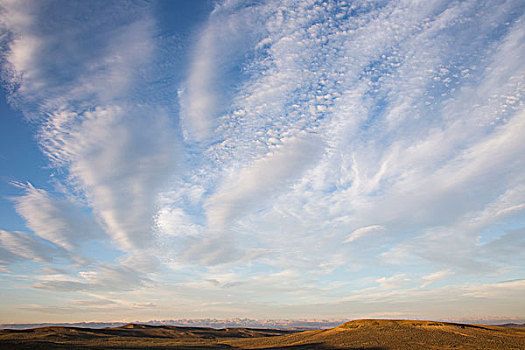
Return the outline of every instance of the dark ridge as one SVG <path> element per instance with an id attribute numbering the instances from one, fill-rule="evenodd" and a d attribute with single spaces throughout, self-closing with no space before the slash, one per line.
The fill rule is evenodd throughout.
<path id="1" fill-rule="evenodd" d="M 523 324 L 509 323 L 505 323 L 507 324 L 497 325 L 501 327 L 512 328 L 525 328 L 525 323 Z"/>
<path id="2" fill-rule="evenodd" d="M 486 330 L 494 330 L 494 328 L 499 326 L 490 326 L 471 324 L 455 323 L 451 322 L 431 321 L 407 320 L 385 319 L 359 319 L 344 323 L 336 328 L 353 328 L 363 326 L 403 326 L 420 327 L 427 326 L 425 327 L 452 326 L 462 328 L 474 328 Z"/>

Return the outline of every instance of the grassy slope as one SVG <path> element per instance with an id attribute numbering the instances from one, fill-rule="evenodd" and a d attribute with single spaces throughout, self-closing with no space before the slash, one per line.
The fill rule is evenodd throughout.
<path id="1" fill-rule="evenodd" d="M 255 349 L 279 347 L 293 349 L 306 349 L 314 347 L 329 349 L 437 349 L 525 349 L 525 330 L 486 326 L 456 324 L 450 323 L 422 321 L 388 320 L 356 320 L 344 324 L 338 327 L 323 331 L 314 331 L 257 340 L 257 343 L 240 340 L 230 342 L 230 344 L 238 347 Z"/>
<path id="2" fill-rule="evenodd" d="M 122 327 L 102 329 L 92 329 L 65 327 L 48 327 L 19 331 L 0 331 L 0 349 L 105 349 L 109 348 L 120 349 L 231 349 L 366 349 L 370 350 L 391 349 L 525 349 L 525 329 L 484 326 L 422 321 L 388 320 L 355 320 L 329 330 L 301 332 L 291 332 L 237 328 L 220 330 L 205 328 L 195 328 L 164 326 L 129 325 Z"/>

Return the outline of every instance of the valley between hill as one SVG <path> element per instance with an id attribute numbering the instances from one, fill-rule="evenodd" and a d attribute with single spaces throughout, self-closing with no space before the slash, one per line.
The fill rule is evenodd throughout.
<path id="1" fill-rule="evenodd" d="M 67 327 L 46 327 L 23 330 L 0 330 L 0 349 L 187 349 L 355 349 L 381 350 L 392 349 L 525 349 L 525 329 L 519 328 L 473 325 L 426 321 L 394 320 L 355 320 L 331 329 L 300 332 L 276 330 L 240 328 L 218 329 L 190 327 L 154 326 L 131 324 L 121 327 L 98 329 Z"/>

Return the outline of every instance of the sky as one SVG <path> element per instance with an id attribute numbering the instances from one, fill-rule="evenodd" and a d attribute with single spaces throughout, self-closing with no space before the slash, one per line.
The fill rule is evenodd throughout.
<path id="1" fill-rule="evenodd" d="M 525 319 L 525 3 L 521 0 L 267 1 L 105 1 L 0 0 L 0 271 L 0 323 L 110 321 L 190 318 L 314 319 L 397 318 L 474 320 Z"/>

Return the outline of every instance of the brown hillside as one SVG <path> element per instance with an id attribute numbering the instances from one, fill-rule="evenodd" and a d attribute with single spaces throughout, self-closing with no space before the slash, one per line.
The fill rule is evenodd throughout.
<path id="1" fill-rule="evenodd" d="M 525 349 L 525 330 L 512 329 L 497 327 L 426 321 L 394 320 L 371 320 L 357 320 L 345 323 L 339 327 L 322 331 L 313 331 L 294 334 L 273 338 L 258 339 L 256 347 L 249 342 L 243 341 L 234 341 L 229 344 L 249 349 L 267 349 L 271 348 L 294 349 L 307 349 L 311 348 L 328 349 L 448 349 Z"/>
<path id="2" fill-rule="evenodd" d="M 355 320 L 341 325 L 333 329 L 303 332 L 290 332 L 274 330 L 240 328 L 222 329 L 218 330 L 209 328 L 141 325 L 132 324 L 114 328 L 97 329 L 66 327 L 47 327 L 25 330 L 0 330 L 0 349 L 291 349 L 362 349 L 375 350 L 398 349 L 525 349 L 525 329 L 425 321 L 395 320 Z"/>
<path id="3" fill-rule="evenodd" d="M 0 349 L 147 349 L 219 349 L 232 348 L 228 345 L 220 344 L 221 340 L 229 339 L 279 336 L 290 332 L 277 330 L 238 328 L 218 329 L 194 327 L 156 326 L 134 324 L 129 324 L 121 327 L 97 329 L 69 327 L 45 327 L 22 330 L 0 330 Z"/>

